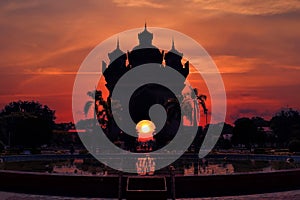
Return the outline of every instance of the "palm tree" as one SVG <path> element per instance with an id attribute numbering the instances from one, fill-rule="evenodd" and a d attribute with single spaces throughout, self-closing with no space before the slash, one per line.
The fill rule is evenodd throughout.
<path id="1" fill-rule="evenodd" d="M 176 106 L 179 105 L 179 102 L 177 98 L 169 98 L 164 104 L 165 109 L 166 107 L 166 111 L 168 114 L 168 119 L 167 119 L 168 121 L 173 118 L 173 119 L 177 119 L 180 118 L 180 107 Z"/>
<path id="2" fill-rule="evenodd" d="M 194 89 L 196 96 L 196 97 L 202 108 L 204 112 L 206 119 L 206 126 L 208 122 L 208 110 L 206 106 L 206 102 L 205 104 L 207 97 L 207 96 L 202 94 L 198 95 L 198 91 L 196 88 Z"/>
<path id="3" fill-rule="evenodd" d="M 92 91 L 89 91 L 88 90 L 87 95 L 93 99 L 91 100 L 86 102 L 85 106 L 84 107 L 84 113 L 86 117 L 88 113 L 93 104 L 94 105 L 94 109 L 93 116 L 94 121 L 98 120 L 102 128 L 106 128 L 107 127 L 107 123 L 109 116 L 109 111 L 107 102 L 105 101 L 104 100 L 102 96 L 102 91 L 100 90 L 96 90 Z M 96 125 L 95 123 L 94 125 Z M 99 110 L 100 109 L 102 110 Z"/>
<path id="4" fill-rule="evenodd" d="M 95 91 L 89 91 L 88 90 L 87 95 L 93 99 L 94 100 L 87 101 L 84 107 L 84 113 L 87 118 L 87 116 L 89 111 L 93 104 L 95 106 L 93 112 L 94 120 L 96 120 L 96 111 L 98 110 L 97 105 L 95 101 Z"/>
<path id="5" fill-rule="evenodd" d="M 191 124 L 195 125 L 194 122 L 197 122 L 197 117 L 199 114 L 199 109 L 197 106 L 196 102 L 198 102 L 201 106 L 204 112 L 206 119 L 206 125 L 208 121 L 208 115 L 207 117 L 208 111 L 208 110 L 205 103 L 207 98 L 207 96 L 202 94 L 198 95 L 198 90 L 199 89 L 195 88 L 191 90 L 195 91 L 190 93 L 191 96 L 183 100 L 182 104 L 183 108 L 183 112 L 188 119 L 189 120 L 192 122 Z"/>

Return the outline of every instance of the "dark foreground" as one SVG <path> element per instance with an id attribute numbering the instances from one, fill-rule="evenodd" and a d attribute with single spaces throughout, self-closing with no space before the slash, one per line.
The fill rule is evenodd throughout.
<path id="1" fill-rule="evenodd" d="M 125 198 L 131 197 L 135 195 L 141 195 L 145 197 L 155 196 L 164 199 L 172 197 L 172 178 L 168 176 L 165 177 L 165 191 L 155 191 L 156 184 L 150 184 L 151 187 L 147 189 L 147 183 L 154 181 L 155 176 L 145 177 L 133 176 L 141 180 L 134 180 L 140 184 L 133 184 L 132 191 L 128 185 L 128 179 L 132 177 L 126 175 L 122 177 L 114 176 L 81 176 L 59 175 L 54 175 L 42 173 L 14 172 L 10 171 L 0 171 L 0 191 L 6 191 L 44 195 L 55 196 L 65 196 L 99 198 L 118 198 L 118 196 Z M 252 194 L 277 192 L 281 191 L 296 190 L 300 190 L 300 169 L 293 170 L 285 170 L 273 172 L 261 173 L 246 173 L 227 175 L 191 176 L 174 176 L 175 196 L 178 198 L 192 198 L 220 196 L 245 195 Z M 133 192 L 135 191 L 146 189 L 146 193 L 137 192 Z M 156 178 L 162 178 L 160 176 Z"/>
<path id="2" fill-rule="evenodd" d="M 267 200 L 271 199 L 278 200 L 296 200 L 300 199 L 300 190 L 294 190 L 292 191 L 279 192 L 273 193 L 255 194 L 251 195 L 233 196 L 216 197 L 206 198 L 195 198 L 192 200 L 254 200 L 258 199 L 263 200 Z M 18 193 L 0 192 L 0 199 L 3 200 L 79 200 L 77 199 L 84 200 L 102 200 L 98 198 L 75 198 L 56 196 L 51 196 L 35 195 Z M 101 199 L 104 200 L 113 200 L 111 199 Z"/>

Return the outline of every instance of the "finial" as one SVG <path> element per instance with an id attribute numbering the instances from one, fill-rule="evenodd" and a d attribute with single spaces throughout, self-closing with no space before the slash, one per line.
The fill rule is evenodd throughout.
<path id="1" fill-rule="evenodd" d="M 117 37 L 117 49 L 119 49 L 119 37 Z"/>
<path id="2" fill-rule="evenodd" d="M 144 26 L 146 31 L 147 27 L 147 24 L 145 19 L 145 25 Z"/>
<path id="3" fill-rule="evenodd" d="M 175 49 L 174 38 L 174 36 L 172 36 L 172 49 Z"/>

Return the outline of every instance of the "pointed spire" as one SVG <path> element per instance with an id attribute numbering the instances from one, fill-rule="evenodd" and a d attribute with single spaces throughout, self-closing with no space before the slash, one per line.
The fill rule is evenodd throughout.
<path id="1" fill-rule="evenodd" d="M 175 45 L 174 36 L 172 36 L 172 46 L 170 52 L 172 52 L 176 54 L 177 54 L 177 55 L 182 57 L 183 55 L 183 53 L 182 53 L 177 50 L 176 51 Z"/>
<path id="2" fill-rule="evenodd" d="M 116 49 L 114 50 L 110 53 L 108 53 L 108 58 L 109 56 L 110 61 L 112 61 L 116 59 L 125 53 L 120 49 L 120 46 L 119 37 L 117 37 Z"/>
<path id="3" fill-rule="evenodd" d="M 173 35 L 172 37 L 172 49 L 174 49 L 175 50 L 174 37 Z"/>
<path id="4" fill-rule="evenodd" d="M 147 24 L 145 20 L 145 22 L 144 28 L 143 32 L 138 33 L 139 45 L 148 46 L 152 46 L 153 33 L 149 32 L 147 29 Z"/>
<path id="5" fill-rule="evenodd" d="M 119 36 L 117 39 L 117 49 L 120 49 L 119 40 Z"/>

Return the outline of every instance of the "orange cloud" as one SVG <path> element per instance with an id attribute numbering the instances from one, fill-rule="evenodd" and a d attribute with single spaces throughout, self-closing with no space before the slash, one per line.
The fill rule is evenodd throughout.
<path id="1" fill-rule="evenodd" d="M 205 1 L 207 0 L 193 0 L 189 1 L 186 1 L 191 3 L 191 8 L 195 7 L 199 9 L 216 11 L 224 13 L 224 12 L 241 14 L 248 15 L 271 15 L 278 14 L 300 10 L 300 2 L 296 0 L 285 1 L 277 0 L 266 0 L 262 1 L 244 0 L 229 0 L 225 1 L 213 0 Z"/>
<path id="2" fill-rule="evenodd" d="M 132 0 L 113 0 L 114 4 L 115 2 L 117 6 L 124 7 L 145 7 L 150 8 L 148 7 L 157 8 L 163 8 L 167 5 L 163 5 L 161 1 L 157 1 L 157 2 L 149 0 L 142 0 L 138 1 Z"/>
<path id="3" fill-rule="evenodd" d="M 232 121 L 241 114 L 269 116 L 279 108 L 288 105 L 299 109 L 300 63 L 299 56 L 300 30 L 299 26 L 300 8 L 299 1 L 281 1 L 277 0 L 255 1 L 246 0 L 212 1 L 190 0 L 182 1 L 168 0 L 161 2 L 155 0 L 139 1 L 128 1 L 117 0 L 112 2 L 108 1 L 66 1 L 58 2 L 46 0 L 42 1 L 29 0 L 25 2 L 19 1 L 5 1 L 0 3 L 0 77 L 0 107 L 11 101 L 21 99 L 37 99 L 57 110 L 58 121 L 71 121 L 71 94 L 75 75 L 80 65 L 89 52 L 99 43 L 112 35 L 122 31 L 143 26 L 146 18 L 148 26 L 164 27 L 177 30 L 190 36 L 202 45 L 212 57 L 221 72 L 224 81 L 228 99 L 228 120 Z M 201 93 L 207 94 L 207 89 L 202 79 L 192 72 L 189 79 L 192 84 L 199 88 Z M 180 51 L 180 44 L 178 40 L 178 50 Z M 166 44 L 171 44 L 169 39 Z M 99 59 L 99 70 L 101 64 Z"/>

